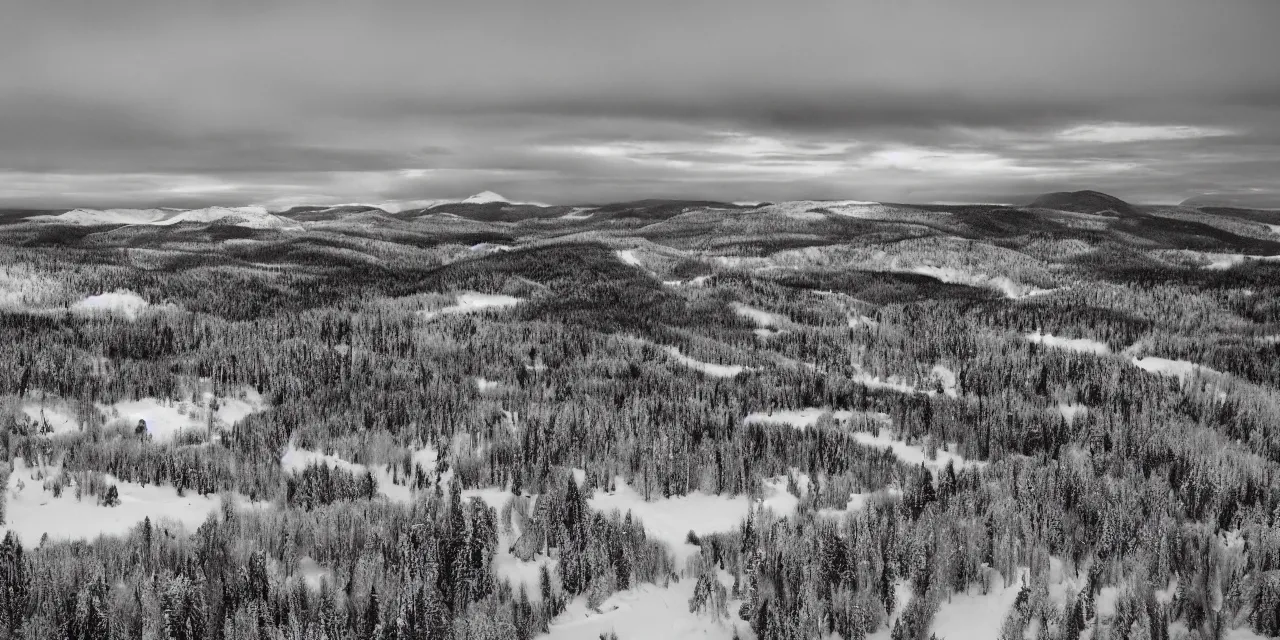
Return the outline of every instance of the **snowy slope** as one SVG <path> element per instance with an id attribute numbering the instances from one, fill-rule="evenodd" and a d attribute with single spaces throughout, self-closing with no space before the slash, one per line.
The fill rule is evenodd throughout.
<path id="1" fill-rule="evenodd" d="M 499 202 L 505 203 L 510 202 L 502 196 L 492 191 L 484 191 L 473 195 L 461 201 L 462 204 L 485 204 Z"/>
<path id="2" fill-rule="evenodd" d="M 43 215 L 26 218 L 30 221 L 69 224 L 83 226 L 113 224 L 140 225 L 171 225 L 185 222 L 204 223 L 216 222 L 259 229 L 301 229 L 300 224 L 268 212 L 267 208 L 260 206 L 240 207 L 212 207 L 188 210 L 168 209 L 110 209 L 106 210 L 78 209 L 55 215 Z"/>

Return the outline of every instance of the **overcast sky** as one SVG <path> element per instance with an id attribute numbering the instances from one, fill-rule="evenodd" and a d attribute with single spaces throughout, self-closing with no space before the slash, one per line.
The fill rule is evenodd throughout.
<path id="1" fill-rule="evenodd" d="M 65 207 L 376 201 L 454 197 L 488 189 L 513 199 L 574 203 L 653 197 L 696 197 L 732 200 L 847 198 L 903 201 L 984 201 L 1065 188 L 1095 188 L 1137 201 L 1167 202 L 1206 192 L 1280 194 L 1280 0 L 494 0 L 351 0 L 7 0 L 0 26 L 0 206 Z"/>

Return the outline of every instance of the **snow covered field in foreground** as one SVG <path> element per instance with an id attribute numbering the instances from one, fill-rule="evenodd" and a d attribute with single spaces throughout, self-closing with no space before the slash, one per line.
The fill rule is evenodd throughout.
<path id="1" fill-rule="evenodd" d="M 13 531 L 19 535 L 24 546 L 35 547 L 46 532 L 52 540 L 91 540 L 100 535 L 122 535 L 149 516 L 156 526 L 166 521 L 176 522 L 191 532 L 204 521 L 210 512 L 220 508 L 220 499 L 217 495 L 201 496 L 192 491 L 181 497 L 172 486 L 143 485 L 124 481 L 107 476 L 108 482 L 116 485 L 121 503 L 115 507 L 100 506 L 95 496 L 84 495 L 81 500 L 76 499 L 74 485 L 64 488 L 59 498 L 43 488 L 43 480 L 32 478 L 38 468 L 28 467 L 19 457 L 9 479 L 5 531 Z M 46 478 L 58 473 L 57 467 L 42 467 Z"/>

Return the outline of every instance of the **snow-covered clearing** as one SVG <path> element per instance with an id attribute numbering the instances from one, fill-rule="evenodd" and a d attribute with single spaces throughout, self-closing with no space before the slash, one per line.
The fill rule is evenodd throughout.
<path id="1" fill-rule="evenodd" d="M 1048 294 L 1053 289 L 1042 289 L 1016 282 L 1005 276 L 988 276 L 976 274 L 949 267 L 941 267 L 926 265 L 921 265 L 910 269 L 911 272 L 932 277 L 946 283 L 997 289 L 1011 299 L 1018 299 L 1036 295 Z"/>
<path id="2" fill-rule="evenodd" d="M 735 637 L 735 627 L 739 637 L 748 640 L 755 637 L 747 622 L 737 618 L 736 614 L 740 601 L 729 601 L 729 617 L 716 619 L 709 611 L 699 614 L 689 612 L 689 604 L 697 579 L 687 578 L 664 587 L 647 583 L 612 595 L 601 604 L 598 613 L 587 608 L 584 597 L 579 597 L 569 604 L 568 609 L 551 623 L 549 634 L 540 637 L 552 640 L 598 640 L 604 633 L 617 632 L 620 638 L 685 640 L 695 638 L 711 640 L 728 640 Z"/>
<path id="3" fill-rule="evenodd" d="M 1210 261 L 1202 268 L 1213 270 L 1225 270 L 1244 263 L 1248 261 L 1280 261 L 1280 255 L 1266 256 L 1256 256 L 1240 254 L 1218 253 L 1205 253 L 1199 255 L 1204 259 Z"/>
<path id="4" fill-rule="evenodd" d="M 67 401 L 55 396 L 36 391 L 29 394 L 24 398 L 18 400 L 18 408 L 23 414 L 42 427 L 46 426 L 55 434 L 69 433 L 79 431 L 81 426 L 74 407 Z"/>
<path id="5" fill-rule="evenodd" d="M 391 470 L 384 464 L 370 466 L 349 461 L 339 456 L 296 447 L 290 444 L 281 458 L 281 468 L 286 473 L 299 473 L 311 464 L 323 464 L 359 476 L 370 471 L 376 480 L 379 494 L 390 501 L 405 504 L 414 501 L 414 490 L 407 484 L 396 484 Z M 500 509 L 512 494 L 507 490 L 495 487 L 486 489 L 467 489 L 462 491 L 463 500 L 477 496 L 496 509 Z M 436 470 L 439 454 L 434 448 L 428 446 L 412 452 L 412 462 L 415 467 L 420 467 L 424 473 L 431 474 Z M 446 484 L 452 479 L 452 470 L 441 475 L 441 483 Z"/>
<path id="6" fill-rule="evenodd" d="M 86 315 L 104 314 L 111 315 L 118 315 L 131 320 L 135 319 L 151 305 L 148 301 L 132 291 L 122 289 L 117 291 L 88 296 L 72 305 L 71 312 Z"/>
<path id="7" fill-rule="evenodd" d="M 122 481 L 106 475 L 107 482 L 117 487 L 120 504 L 114 507 L 100 506 L 95 496 L 84 495 L 80 500 L 76 500 L 74 484 L 63 489 L 59 498 L 43 488 L 44 480 L 35 478 L 38 470 L 50 479 L 59 473 L 59 467 L 28 467 L 21 458 L 15 458 L 7 489 L 6 531 L 14 531 L 28 548 L 37 546 L 46 532 L 52 540 L 91 540 L 100 535 L 122 535 L 149 516 L 156 526 L 166 521 L 176 523 L 191 531 L 204 522 L 210 512 L 220 508 L 219 496 L 200 496 L 192 491 L 181 497 L 172 486 L 146 485 Z"/>
<path id="8" fill-rule="evenodd" d="M 703 362 L 682 354 L 677 347 L 667 346 L 664 350 L 679 363 L 685 366 L 701 371 L 706 374 L 715 377 L 734 377 L 750 368 L 739 365 L 721 365 Z"/>
<path id="9" fill-rule="evenodd" d="M 912 445 L 900 440 L 894 439 L 883 429 L 878 435 L 866 432 L 854 432 L 854 439 L 862 445 L 877 448 L 888 449 L 903 462 L 910 465 L 924 465 L 935 472 L 944 468 L 949 462 L 953 462 L 957 470 L 969 467 L 980 468 L 986 466 L 987 462 L 968 460 L 958 454 L 952 453 L 946 448 L 939 446 L 936 451 L 934 459 L 930 460 L 923 445 Z"/>
<path id="10" fill-rule="evenodd" d="M 1025 336 L 1028 341 L 1050 347 L 1085 353 L 1092 353 L 1098 355 L 1105 355 L 1110 353 L 1110 349 L 1107 344 L 1095 340 L 1084 338 L 1077 339 L 1058 337 L 1051 334 L 1045 334 L 1038 331 L 1034 333 L 1029 333 Z"/>
<path id="11" fill-rule="evenodd" d="M 473 292 L 464 292 L 457 295 L 455 303 L 439 310 L 431 311 L 424 310 L 418 312 L 424 319 L 430 319 L 443 315 L 469 313 L 476 312 L 491 308 L 509 308 L 522 302 L 521 298 L 500 294 L 488 294 Z"/>
<path id="12" fill-rule="evenodd" d="M 623 478 L 618 477 L 614 493 L 598 491 L 587 501 L 591 508 L 605 513 L 615 510 L 625 514 L 628 510 L 641 520 L 651 536 L 667 544 L 674 553 L 678 566 L 683 566 L 685 559 L 697 553 L 699 548 L 686 542 L 687 533 L 692 530 L 699 535 L 735 530 L 747 516 L 753 504 L 747 495 L 711 495 L 696 491 L 686 495 L 646 501 L 644 496 L 626 484 Z M 786 477 L 765 481 L 765 495 L 755 505 L 768 508 L 778 515 L 784 516 L 794 513 L 799 499 L 786 491 Z"/>
<path id="13" fill-rule="evenodd" d="M 1184 382 L 1191 377 L 1199 375 L 1222 375 L 1219 371 L 1184 360 L 1176 360 L 1150 356 L 1146 357 L 1135 357 L 1131 357 L 1131 362 L 1136 366 L 1148 372 L 1177 378 Z"/>
<path id="14" fill-rule="evenodd" d="M 851 314 L 847 317 L 848 327 L 851 328 L 855 328 L 861 326 L 865 326 L 871 328 L 877 327 L 879 323 L 875 320 L 864 315 L 855 315 Z"/>
<path id="15" fill-rule="evenodd" d="M 156 441 L 171 441 L 177 432 L 185 430 L 206 431 L 212 426 L 215 430 L 233 425 L 253 413 L 264 410 L 269 405 L 254 388 L 245 385 L 227 397 L 216 397 L 210 388 L 203 391 L 199 402 L 166 400 L 151 397 L 117 402 L 110 405 L 98 405 L 99 409 L 108 422 L 121 420 L 130 426 L 136 425 L 140 419 L 145 421 L 148 434 Z M 217 404 L 217 410 L 210 410 L 215 400 Z"/>
<path id="16" fill-rule="evenodd" d="M 616 254 L 620 261 L 628 265 L 638 267 L 643 267 L 642 263 L 636 254 L 636 250 L 632 249 L 620 250 L 616 252 Z"/>
<path id="17" fill-rule="evenodd" d="M 1087 414 L 1087 406 L 1071 403 L 1059 403 L 1055 408 L 1058 413 L 1069 423 L 1073 423 L 1077 416 Z"/>
<path id="18" fill-rule="evenodd" d="M 582 220 L 591 218 L 594 214 L 595 208 L 591 207 L 575 207 L 569 212 L 561 216 L 562 219 L 575 220 Z"/>
<path id="19" fill-rule="evenodd" d="M 940 392 L 948 397 L 957 398 L 959 393 L 956 375 L 951 369 L 943 365 L 939 364 L 933 367 L 927 380 L 933 384 L 931 388 L 921 389 L 907 382 L 903 378 L 896 376 L 890 376 L 883 378 L 866 372 L 860 366 L 855 365 L 856 370 L 850 379 L 869 388 L 888 390 L 908 394 L 923 393 L 929 395 L 935 395 Z"/>
<path id="20" fill-rule="evenodd" d="M 801 430 L 814 426 L 823 415 L 830 415 L 835 422 L 847 425 L 856 416 L 888 424 L 889 415 L 881 413 L 872 414 L 845 410 L 832 410 L 827 408 L 809 407 L 795 410 L 780 410 L 768 412 L 753 412 L 744 417 L 743 424 L 762 423 L 770 423 L 787 424 Z"/>
<path id="21" fill-rule="evenodd" d="M 787 325 L 787 319 L 779 314 L 777 314 L 743 304 L 734 302 L 731 306 L 736 314 L 749 320 L 754 323 L 757 327 L 764 328 L 775 328 Z"/>
<path id="22" fill-rule="evenodd" d="M 1006 586 L 999 572 L 988 569 L 988 581 L 992 586 L 989 592 L 983 596 L 975 585 L 965 592 L 952 595 L 940 604 L 933 621 L 932 632 L 949 640 L 989 640 L 999 637 L 1001 628 L 1016 599 L 1021 588 L 1022 580 L 1029 579 L 1028 570 L 1021 568 L 1019 577 Z"/>

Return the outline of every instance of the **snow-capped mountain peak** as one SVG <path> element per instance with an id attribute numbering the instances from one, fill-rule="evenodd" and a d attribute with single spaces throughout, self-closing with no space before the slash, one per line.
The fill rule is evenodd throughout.
<path id="1" fill-rule="evenodd" d="M 484 204 L 500 202 L 510 202 L 502 196 L 492 191 L 483 191 L 467 198 L 462 201 L 463 204 Z"/>

